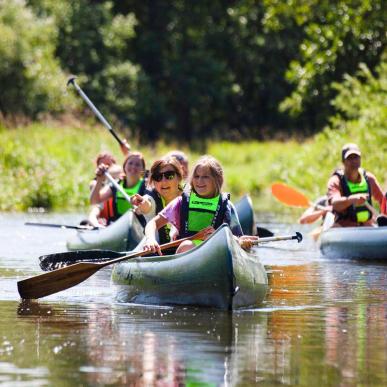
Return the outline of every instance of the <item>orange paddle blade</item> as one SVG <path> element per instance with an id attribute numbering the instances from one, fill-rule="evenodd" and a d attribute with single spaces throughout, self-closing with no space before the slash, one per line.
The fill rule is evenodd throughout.
<path id="1" fill-rule="evenodd" d="M 305 195 L 293 188 L 283 183 L 273 183 L 271 187 L 272 193 L 276 199 L 280 201 L 280 202 L 289 206 L 308 208 L 311 204 L 309 200 Z"/>

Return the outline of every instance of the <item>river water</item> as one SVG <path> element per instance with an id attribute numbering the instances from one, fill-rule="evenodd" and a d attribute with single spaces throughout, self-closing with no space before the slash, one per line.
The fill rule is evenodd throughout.
<path id="1" fill-rule="evenodd" d="M 0 386 L 117 386 L 121 385 L 144 386 L 222 386 L 275 385 L 298 386 L 382 386 L 387 384 L 387 272 L 384 264 L 326 260 L 321 257 L 317 247 L 307 234 L 310 228 L 273 221 L 262 225 L 279 234 L 301 231 L 305 237 L 304 242 L 277 242 L 256 250 L 269 273 L 269 290 L 265 302 L 260 307 L 231 313 L 197 308 L 148 306 L 116 303 L 110 281 L 110 268 L 105 268 L 78 286 L 34 302 L 21 302 L 17 292 L 17 281 L 40 273 L 38 256 L 65 250 L 65 239 L 75 231 L 71 230 L 23 226 L 25 221 L 36 221 L 75 224 L 82 218 L 78 215 L 0 214 Z"/>

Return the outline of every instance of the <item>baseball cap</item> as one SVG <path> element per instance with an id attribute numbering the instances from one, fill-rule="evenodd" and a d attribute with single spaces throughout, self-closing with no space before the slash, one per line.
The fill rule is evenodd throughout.
<path id="1" fill-rule="evenodd" d="M 345 144 L 342 148 L 342 161 L 343 161 L 348 158 L 351 154 L 355 154 L 359 156 L 361 156 L 361 153 L 359 148 L 356 144 L 352 143 L 347 143 L 349 144 Z"/>

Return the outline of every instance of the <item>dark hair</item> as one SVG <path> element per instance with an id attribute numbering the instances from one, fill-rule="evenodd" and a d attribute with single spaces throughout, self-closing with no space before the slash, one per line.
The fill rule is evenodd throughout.
<path id="1" fill-rule="evenodd" d="M 143 168 L 144 174 L 146 169 L 145 160 L 143 154 L 140 152 L 136 151 L 134 152 L 130 152 L 126 158 L 123 163 L 123 169 L 125 173 L 125 167 L 130 158 L 135 157 L 136 157 L 140 158 Z"/>
<path id="2" fill-rule="evenodd" d="M 180 162 L 188 163 L 188 158 L 184 152 L 178 150 L 174 150 L 169 152 L 168 152 L 166 156 L 164 157 L 173 157 L 177 159 Z"/>
<path id="3" fill-rule="evenodd" d="M 176 159 L 176 158 L 171 156 L 167 156 L 155 161 L 154 162 L 151 167 L 149 174 L 148 181 L 148 186 L 153 189 L 154 183 L 154 176 L 159 173 L 161 169 L 167 166 L 172 166 L 172 167 L 176 173 L 179 180 L 181 181 L 183 177 L 183 174 L 182 169 L 180 164 Z"/>
<path id="4" fill-rule="evenodd" d="M 95 162 L 97 166 L 99 165 L 102 159 L 107 157 L 111 159 L 112 163 L 112 164 L 116 164 L 116 160 L 114 156 L 109 152 L 105 151 L 107 152 L 100 152 L 97 156 Z"/>

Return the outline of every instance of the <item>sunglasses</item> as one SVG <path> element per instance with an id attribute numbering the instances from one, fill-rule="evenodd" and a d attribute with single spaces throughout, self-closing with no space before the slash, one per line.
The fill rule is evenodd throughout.
<path id="1" fill-rule="evenodd" d="M 162 181 L 163 177 L 167 180 L 172 180 L 175 178 L 176 174 L 176 172 L 172 171 L 165 171 L 167 172 L 157 173 L 152 176 L 152 179 L 158 182 Z"/>

